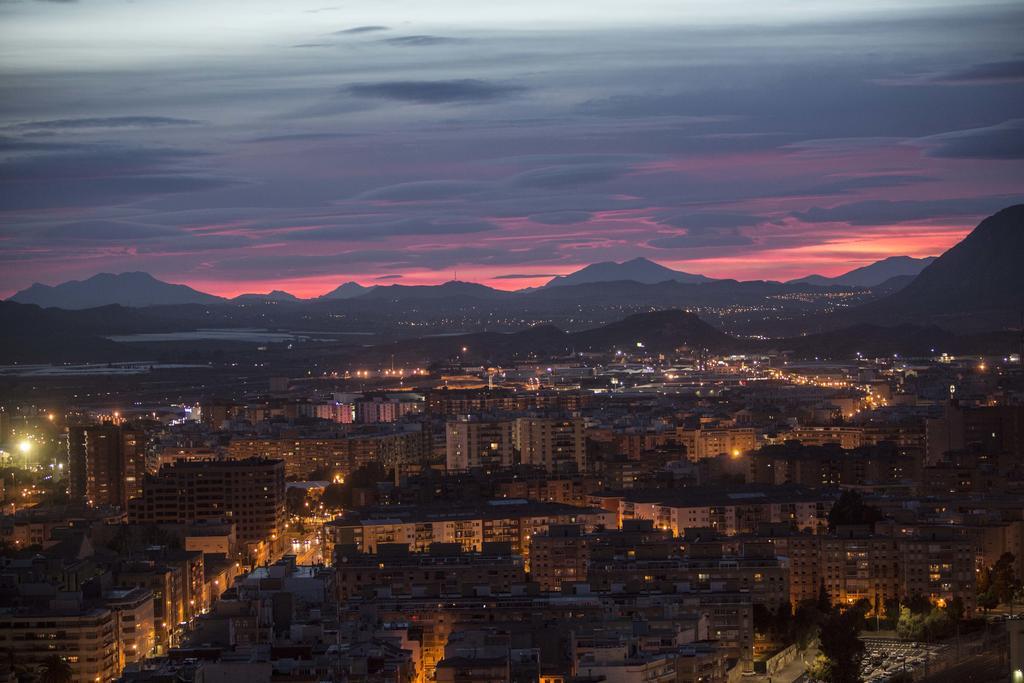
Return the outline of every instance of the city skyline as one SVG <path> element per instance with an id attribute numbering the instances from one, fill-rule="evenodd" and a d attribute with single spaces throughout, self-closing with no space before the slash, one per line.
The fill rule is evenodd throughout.
<path id="1" fill-rule="evenodd" d="M 1024 681 L 1024 97 L 1024 4 L 982 0 L 519 0 L 352 0 L 0 0 L 0 683 L 917 683 Z"/>
<path id="2" fill-rule="evenodd" d="M 1024 17 L 1018 6 L 932 2 L 792 4 L 770 9 L 743 3 L 559 5 L 533 3 L 499 11 L 454 1 L 437 4 L 429 14 L 409 4 L 337 8 L 318 4 L 260 5 L 243 14 L 231 3 L 138 4 L 85 1 L 0 3 L 0 130 L 1 294 L 7 296 L 35 281 L 53 284 L 102 272 L 142 271 L 222 296 L 279 289 L 312 297 L 351 279 L 366 284 L 434 284 L 458 278 L 508 290 L 534 286 L 590 263 L 639 257 L 709 277 L 786 280 L 815 273 L 832 276 L 892 255 L 935 256 L 962 239 L 983 216 L 1021 200 L 1021 82 L 1024 69 L 1016 43 Z"/>

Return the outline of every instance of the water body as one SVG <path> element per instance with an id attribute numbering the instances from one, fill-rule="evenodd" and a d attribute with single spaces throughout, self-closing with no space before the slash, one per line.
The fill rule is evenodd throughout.
<path id="1" fill-rule="evenodd" d="M 52 365 L 33 364 L 29 365 L 14 365 L 0 366 L 0 376 L 41 377 L 83 376 L 135 375 L 148 373 L 152 370 L 159 370 L 208 367 L 204 365 L 138 362 L 82 364 Z"/>
<path id="2" fill-rule="evenodd" d="M 273 332 L 265 329 L 253 328 L 211 328 L 190 331 L 163 333 L 145 333 L 109 336 L 110 341 L 128 343 L 196 341 L 205 340 L 263 343 L 284 342 L 304 340 L 309 337 L 290 332 Z"/>

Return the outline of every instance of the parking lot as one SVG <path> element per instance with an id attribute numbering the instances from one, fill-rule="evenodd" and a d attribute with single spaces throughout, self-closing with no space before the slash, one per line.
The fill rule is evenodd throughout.
<path id="1" fill-rule="evenodd" d="M 861 668 L 861 679 L 867 683 L 883 683 L 898 673 L 911 672 L 926 665 L 948 649 L 947 645 L 931 645 L 924 643 L 872 638 L 864 638 L 866 649 Z"/>

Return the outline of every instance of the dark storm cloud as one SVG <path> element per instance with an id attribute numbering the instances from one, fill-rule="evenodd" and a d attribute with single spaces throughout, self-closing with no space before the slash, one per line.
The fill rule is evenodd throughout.
<path id="1" fill-rule="evenodd" d="M 393 100 L 419 104 L 437 104 L 486 102 L 507 98 L 522 92 L 526 89 L 521 86 L 476 79 L 457 79 L 436 81 L 393 81 L 355 84 L 345 87 L 344 91 L 355 96 Z"/>
<path id="2" fill-rule="evenodd" d="M 159 116 L 120 116 L 112 117 L 72 118 L 28 121 L 6 127 L 12 129 L 55 130 L 89 129 L 102 128 L 145 128 L 175 126 L 186 126 L 199 125 L 201 121 L 190 119 Z"/>
<path id="3" fill-rule="evenodd" d="M 838 205 L 830 208 L 816 207 L 804 211 L 794 212 L 792 216 L 803 222 L 812 223 L 842 222 L 854 225 L 881 225 L 919 220 L 930 220 L 986 214 L 1017 202 L 1018 198 L 1003 195 L 992 197 L 967 197 L 933 200 L 869 200 Z"/>
<path id="4" fill-rule="evenodd" d="M 963 69 L 951 71 L 934 77 L 930 80 L 937 83 L 960 84 L 981 84 L 1004 83 L 1024 81 L 1024 59 L 983 63 L 970 66 Z"/>
<path id="5" fill-rule="evenodd" d="M 464 43 L 466 40 L 444 36 L 430 35 L 409 35 L 384 39 L 382 42 L 395 46 L 410 47 L 421 47 L 454 44 Z"/>
<path id="6" fill-rule="evenodd" d="M 355 35 L 389 30 L 389 27 L 380 25 L 364 25 L 336 31 L 335 30 L 334 35 Z"/>
<path id="7" fill-rule="evenodd" d="M 927 155 L 934 157 L 972 159 L 986 159 L 1001 160 L 1024 159 L 1024 119 L 1014 119 L 993 126 L 950 132 L 924 138 L 920 141 L 929 147 Z"/>

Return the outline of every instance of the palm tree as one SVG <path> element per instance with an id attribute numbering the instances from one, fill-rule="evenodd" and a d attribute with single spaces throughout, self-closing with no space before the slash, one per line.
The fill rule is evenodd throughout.
<path id="1" fill-rule="evenodd" d="M 73 677 L 72 669 L 68 662 L 59 656 L 55 654 L 47 658 L 43 665 L 38 678 L 38 683 L 72 683 Z"/>

